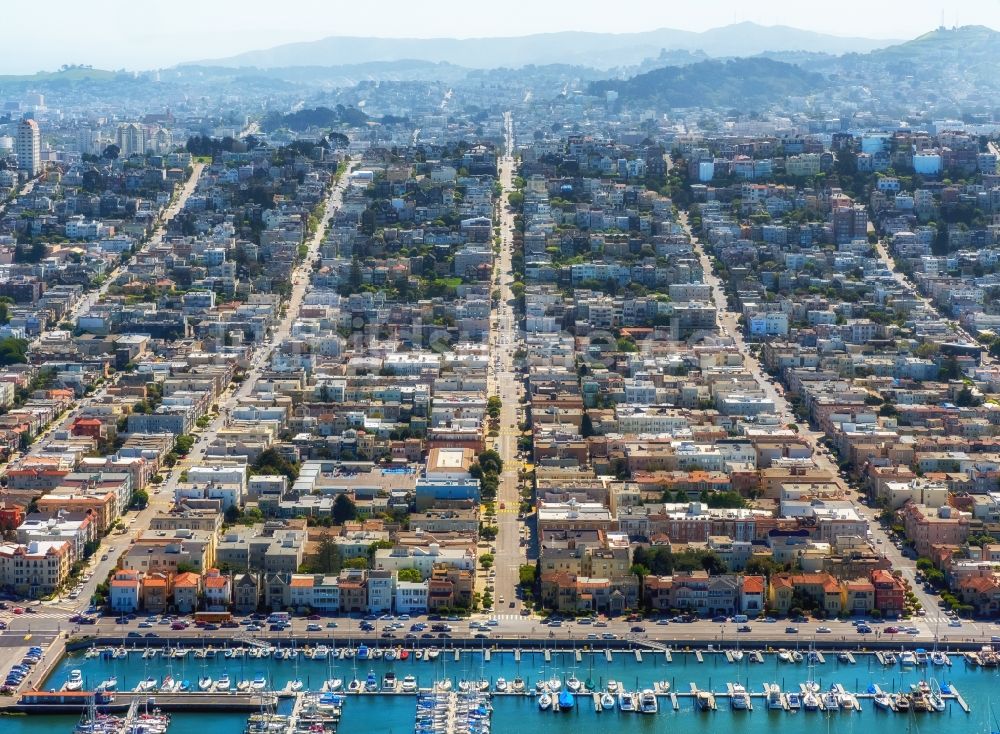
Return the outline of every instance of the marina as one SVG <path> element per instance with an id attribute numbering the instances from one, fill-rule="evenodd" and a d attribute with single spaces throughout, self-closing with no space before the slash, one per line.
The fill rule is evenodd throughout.
<path id="1" fill-rule="evenodd" d="M 170 714 L 169 734 L 185 734 L 189 717 L 219 717 L 214 734 L 237 734 L 256 727 L 250 734 L 367 733 L 361 717 L 366 710 L 393 722 L 391 730 L 425 734 L 565 731 L 564 723 L 592 717 L 613 717 L 622 732 L 641 731 L 641 722 L 660 717 L 683 717 L 694 729 L 733 717 L 765 725 L 774 715 L 784 716 L 782 727 L 805 727 L 812 714 L 847 716 L 855 723 L 875 716 L 886 729 L 904 731 L 910 715 L 931 717 L 941 732 L 967 730 L 968 723 L 986 715 L 985 701 L 997 679 L 997 668 L 979 664 L 990 650 L 946 664 L 902 664 L 903 654 L 854 650 L 848 654 L 800 655 L 800 661 L 780 649 L 747 650 L 740 660 L 718 649 L 653 651 L 553 649 L 485 652 L 465 649 L 457 657 L 452 649 L 417 650 L 325 647 L 302 648 L 260 645 L 240 648 L 200 648 L 178 656 L 176 650 L 89 648 L 70 653 L 54 666 L 36 700 L 54 696 L 76 702 L 72 715 L 54 717 L 34 712 L 69 710 L 65 708 L 18 706 L 33 715 L 4 721 L 4 734 L 48 734 L 47 721 L 58 720 L 57 731 L 72 732 L 95 689 L 103 686 L 101 715 L 118 717 L 139 705 Z M 122 734 L 114 728 L 80 734 Z M 460 728 L 439 727 L 456 719 L 463 722 Z"/>

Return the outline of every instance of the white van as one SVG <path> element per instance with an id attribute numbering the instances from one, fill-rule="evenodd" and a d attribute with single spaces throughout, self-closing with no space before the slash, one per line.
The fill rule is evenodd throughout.
<path id="1" fill-rule="evenodd" d="M 732 621 L 739 624 L 748 622 L 748 616 L 743 614 L 733 615 Z"/>

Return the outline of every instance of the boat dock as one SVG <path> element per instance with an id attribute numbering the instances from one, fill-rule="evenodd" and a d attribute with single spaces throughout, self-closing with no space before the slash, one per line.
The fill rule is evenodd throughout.
<path id="1" fill-rule="evenodd" d="M 612 653 L 610 649 L 605 649 L 605 657 L 608 662 L 612 662 L 613 658 Z"/>
<path id="2" fill-rule="evenodd" d="M 845 655 L 847 660 L 851 665 L 856 664 L 856 660 L 851 652 L 846 652 Z"/>
<path id="3" fill-rule="evenodd" d="M 484 661 L 488 663 L 489 662 L 491 661 L 491 650 L 489 649 L 484 649 L 483 653 L 484 657 Z"/>
<path id="4" fill-rule="evenodd" d="M 641 664 L 642 660 L 642 655 L 641 650 L 637 649 L 634 652 L 636 662 Z"/>
<path id="5" fill-rule="evenodd" d="M 701 651 L 700 650 L 696 650 L 695 652 L 695 656 L 698 663 L 703 663 L 704 661 L 703 655 Z"/>
<path id="6" fill-rule="evenodd" d="M 825 664 L 825 658 L 821 652 L 817 650 L 813 650 L 816 660 L 817 664 Z"/>
<path id="7" fill-rule="evenodd" d="M 664 653 L 665 659 L 667 663 L 672 663 L 672 654 L 670 649 L 669 648 L 664 651 Z"/>
<path id="8" fill-rule="evenodd" d="M 763 655 L 760 651 L 750 651 L 748 655 L 750 662 L 761 664 L 765 661 Z"/>
<path id="9" fill-rule="evenodd" d="M 971 713 L 971 710 L 967 703 L 958 691 L 953 685 L 949 685 L 949 688 L 954 699 L 966 714 Z"/>

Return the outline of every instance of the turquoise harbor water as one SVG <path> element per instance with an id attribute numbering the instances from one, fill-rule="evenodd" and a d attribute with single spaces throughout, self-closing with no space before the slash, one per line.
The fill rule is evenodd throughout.
<path id="1" fill-rule="evenodd" d="M 752 694 L 761 692 L 763 683 L 777 682 L 785 690 L 794 690 L 810 676 L 806 664 L 780 663 L 774 654 L 765 655 L 765 663 L 731 664 L 722 655 L 706 654 L 702 664 L 691 654 L 676 653 L 669 664 L 662 653 L 645 652 L 641 663 L 630 653 L 617 652 L 610 663 L 600 654 L 583 653 L 579 664 L 572 652 L 553 652 L 548 664 L 542 652 L 523 654 L 519 665 L 511 653 L 494 653 L 488 663 L 480 652 L 463 652 L 456 663 L 452 651 L 444 651 L 436 661 L 401 661 L 309 660 L 300 655 L 297 667 L 294 661 L 266 659 L 192 659 L 147 659 L 133 652 L 127 660 L 86 659 L 81 655 L 68 656 L 58 665 L 45 686 L 58 689 L 73 668 L 81 670 L 89 689 L 110 675 L 118 676 L 120 690 L 129 690 L 145 676 L 161 679 L 168 674 L 196 685 L 199 676 L 228 674 L 233 681 L 263 673 L 278 690 L 297 675 L 310 688 L 318 689 L 327 677 L 364 679 L 370 672 L 380 677 L 391 670 L 399 677 L 412 673 L 423 687 L 439 679 L 522 677 L 531 684 L 540 678 L 575 676 L 601 685 L 614 678 L 633 690 L 665 679 L 676 692 L 688 692 L 692 682 L 702 689 L 724 691 L 728 682 L 742 682 Z M 792 713 L 768 710 L 762 699 L 755 699 L 753 712 L 732 712 L 722 698 L 717 712 L 698 712 L 692 698 L 679 698 L 680 710 L 673 712 L 668 698 L 661 698 L 660 713 L 654 716 L 594 711 L 589 697 L 578 697 L 578 705 L 569 713 L 540 712 L 533 697 L 495 696 L 492 732 L 499 734 L 559 734 L 592 730 L 611 725 L 620 734 L 673 731 L 695 733 L 735 730 L 749 734 L 763 734 L 779 728 L 783 734 L 814 734 L 818 726 L 842 734 L 880 730 L 880 734 L 911 734 L 922 730 L 946 734 L 997 731 L 988 704 L 1000 685 L 1000 669 L 969 668 L 959 655 L 953 655 L 951 668 L 918 668 L 882 667 L 872 655 L 857 655 L 857 664 L 842 663 L 830 652 L 825 664 L 813 666 L 812 676 L 824 689 L 837 682 L 853 692 L 864 692 L 872 682 L 889 691 L 905 689 L 920 680 L 932 677 L 957 689 L 973 711 L 966 715 L 953 700 L 943 713 L 906 715 L 877 711 L 870 700 L 862 700 L 862 712 Z M 411 696 L 368 695 L 347 697 L 340 734 L 407 733 L 413 730 L 415 699 Z M 245 714 L 174 714 L 169 734 L 241 734 L 245 723 Z M 0 717 L 1 734 L 69 734 L 78 718 L 73 716 Z"/>

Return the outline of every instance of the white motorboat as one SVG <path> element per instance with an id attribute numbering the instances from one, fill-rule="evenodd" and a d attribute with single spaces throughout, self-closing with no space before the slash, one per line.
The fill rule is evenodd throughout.
<path id="1" fill-rule="evenodd" d="M 901 665 L 905 667 L 911 667 L 916 665 L 917 663 L 916 655 L 911 651 L 905 651 L 900 654 L 899 659 Z"/>
<path id="2" fill-rule="evenodd" d="M 750 707 L 750 698 L 744 686 L 739 683 L 733 683 L 731 688 L 732 692 L 730 699 L 731 708 L 735 710 L 748 710 Z"/>
<path id="3" fill-rule="evenodd" d="M 639 712 L 646 714 L 654 714 L 658 712 L 658 701 L 654 691 L 650 689 L 644 689 L 639 695 Z"/>
<path id="4" fill-rule="evenodd" d="M 103 681 L 98 687 L 99 690 L 104 691 L 112 691 L 116 689 L 118 680 L 116 676 L 111 676 Z"/>
<path id="5" fill-rule="evenodd" d="M 516 693 L 523 693 L 525 690 L 525 682 L 519 675 L 512 680 L 511 686 L 512 690 Z"/>
<path id="6" fill-rule="evenodd" d="M 497 680 L 495 685 L 497 692 L 503 693 L 508 690 L 508 684 L 505 678 L 499 677 Z"/>
<path id="7" fill-rule="evenodd" d="M 293 693 L 297 693 L 303 690 L 303 683 L 300 679 L 296 679 L 288 682 L 288 689 Z"/>
<path id="8" fill-rule="evenodd" d="M 823 694 L 822 699 L 823 707 L 828 711 L 840 711 L 840 700 L 834 691 L 828 691 Z"/>
<path id="9" fill-rule="evenodd" d="M 538 699 L 538 705 L 539 709 L 544 711 L 550 709 L 552 705 L 552 697 L 549 693 L 545 692 L 540 695 Z"/>
<path id="10" fill-rule="evenodd" d="M 784 710 L 784 704 L 781 693 L 780 686 L 776 683 L 769 684 L 765 684 L 767 703 L 768 709 L 780 710 Z"/>
<path id="11" fill-rule="evenodd" d="M 412 675 L 405 675 L 402 679 L 400 686 L 403 693 L 411 693 L 416 692 L 418 687 L 416 678 Z"/>
<path id="12" fill-rule="evenodd" d="M 892 709 L 892 700 L 890 695 L 884 692 L 876 694 L 873 698 L 873 701 L 876 708 L 887 711 Z"/>
<path id="13" fill-rule="evenodd" d="M 237 682 L 236 686 L 236 690 L 240 692 L 244 692 L 250 689 L 251 684 L 250 680 L 242 679 Z"/>
<path id="14" fill-rule="evenodd" d="M 945 653 L 939 651 L 935 651 L 930 654 L 930 659 L 933 665 L 938 666 L 944 666 L 948 664 L 948 659 Z"/>
<path id="15" fill-rule="evenodd" d="M 452 688 L 452 682 L 450 679 L 446 678 L 438 681 L 435 685 L 436 689 L 441 692 L 449 692 Z"/>
<path id="16" fill-rule="evenodd" d="M 263 674 L 258 674 L 251 682 L 250 686 L 252 691 L 261 691 L 265 689 L 267 685 L 267 680 Z"/>
<path id="17" fill-rule="evenodd" d="M 78 669 L 72 669 L 63 687 L 67 691 L 78 691 L 82 689 L 83 685 L 83 679 L 82 672 Z"/>
<path id="18" fill-rule="evenodd" d="M 618 703 L 619 709 L 623 712 L 635 712 L 635 702 L 631 693 L 623 690 L 618 693 Z"/>

